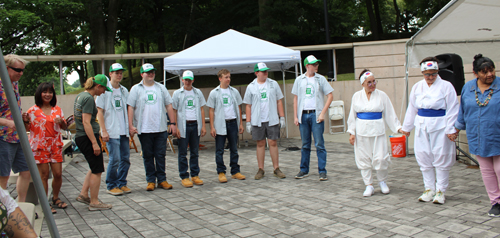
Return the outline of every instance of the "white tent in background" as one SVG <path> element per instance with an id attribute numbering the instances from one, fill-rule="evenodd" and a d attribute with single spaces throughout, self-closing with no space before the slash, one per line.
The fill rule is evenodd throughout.
<path id="1" fill-rule="evenodd" d="M 442 54 L 453 53 L 461 56 L 464 65 L 472 63 L 474 55 L 481 53 L 494 61 L 500 61 L 500 18 L 500 0 L 452 0 L 442 9 L 421 29 L 406 42 L 406 103 L 408 106 L 408 84 L 409 68 L 418 68 L 420 60 L 428 56 L 433 56 Z M 458 147 L 457 147 L 464 154 L 469 155 Z M 468 156 L 469 158 L 477 163 L 472 157 Z"/>
<path id="2" fill-rule="evenodd" d="M 473 56 L 480 53 L 490 58 L 494 61 L 500 60 L 500 18 L 500 0 L 452 0 L 442 9 L 418 32 L 408 41 L 406 46 L 407 60 L 406 58 L 407 67 L 419 67 L 420 60 L 428 56 L 449 53 L 454 53 L 461 56 L 464 64 L 471 64 L 473 60 Z"/>
<path id="3" fill-rule="evenodd" d="M 259 62 L 265 62 L 272 71 L 282 71 L 296 65 L 301 60 L 300 51 L 293 50 L 267 41 L 265 41 L 231 29 L 225 32 L 207 39 L 189 48 L 171 56 L 164 58 L 164 70 L 172 74 L 181 75 L 184 70 L 191 70 L 196 75 L 216 75 L 219 70 L 223 68 L 230 70 L 232 74 L 245 73 L 253 73 L 254 65 Z"/>
<path id="4" fill-rule="evenodd" d="M 264 62 L 270 69 L 270 71 L 281 71 L 283 75 L 283 84 L 285 87 L 285 70 L 298 64 L 300 65 L 301 58 L 300 51 L 291 49 L 266 41 L 230 29 L 225 32 L 207 39 L 189 48 L 171 56 L 164 58 L 164 71 L 180 76 L 184 70 L 191 70 L 196 75 L 216 75 L 218 71 L 224 68 L 229 70 L 232 74 L 247 73 L 253 73 L 255 64 L 259 62 Z M 284 93 L 285 97 L 284 105 L 286 116 L 287 110 L 287 106 L 286 93 Z M 288 126 L 285 132 L 288 138 Z"/>

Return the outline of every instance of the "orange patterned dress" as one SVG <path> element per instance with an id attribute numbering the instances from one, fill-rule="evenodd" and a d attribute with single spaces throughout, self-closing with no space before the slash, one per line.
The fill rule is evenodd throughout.
<path id="1" fill-rule="evenodd" d="M 30 119 L 30 134 L 29 139 L 32 151 L 37 164 L 50 163 L 59 163 L 63 161 L 62 152 L 63 143 L 62 140 L 61 127 L 53 121 L 58 117 L 64 120 L 64 114 L 59 106 L 52 107 L 50 115 L 45 115 L 42 110 L 42 109 L 35 105 L 27 111 L 28 116 Z"/>

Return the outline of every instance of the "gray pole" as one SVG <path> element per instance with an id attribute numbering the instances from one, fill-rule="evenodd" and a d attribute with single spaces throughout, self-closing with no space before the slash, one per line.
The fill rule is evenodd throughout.
<path id="1" fill-rule="evenodd" d="M 64 95 L 64 87 L 63 74 L 62 69 L 63 71 L 62 63 L 62 59 L 60 59 L 59 62 L 59 68 L 60 84 L 60 95 Z"/>
<path id="2" fill-rule="evenodd" d="M 4 88 L 12 115 L 19 137 L 20 141 L 27 164 L 29 168 L 36 192 L 46 219 L 49 230 L 52 237 L 59 238 L 60 236 L 52 213 L 47 198 L 45 190 L 43 186 L 37 166 L 35 162 L 25 128 L 14 92 L 10 78 L 6 70 L 7 68 L 3 56 L 2 50 L 0 46 L 0 77 L 2 80 L 2 84 Z"/>

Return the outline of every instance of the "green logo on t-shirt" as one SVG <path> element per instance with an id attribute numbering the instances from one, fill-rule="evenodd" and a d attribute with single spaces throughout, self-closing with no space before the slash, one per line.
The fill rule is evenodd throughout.
<path id="1" fill-rule="evenodd" d="M 186 110 L 193 110 L 195 105 L 195 100 L 194 102 L 195 98 L 194 97 L 190 95 L 191 96 L 186 96 Z"/>
<path id="2" fill-rule="evenodd" d="M 120 100 L 115 100 L 115 107 L 119 108 L 120 106 L 121 108 L 120 104 Z"/>
<path id="3" fill-rule="evenodd" d="M 223 98 L 223 102 L 224 104 L 228 104 L 228 98 Z"/>
<path id="4" fill-rule="evenodd" d="M 147 97 L 146 104 L 155 104 L 157 102 L 157 98 L 156 91 L 152 90 L 147 90 L 146 93 Z"/>
<path id="5" fill-rule="evenodd" d="M 261 99 L 266 99 L 267 97 L 267 96 L 266 92 L 261 92 Z"/>

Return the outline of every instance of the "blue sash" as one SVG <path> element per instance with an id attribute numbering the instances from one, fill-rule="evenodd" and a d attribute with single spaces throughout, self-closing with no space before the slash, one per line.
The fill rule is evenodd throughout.
<path id="1" fill-rule="evenodd" d="M 444 109 L 434 110 L 436 109 L 418 109 L 418 115 L 424 117 L 438 117 L 445 116 L 446 114 L 446 110 Z"/>
<path id="2" fill-rule="evenodd" d="M 356 114 L 359 119 L 369 120 L 373 120 L 382 119 L 382 112 L 361 112 Z"/>

